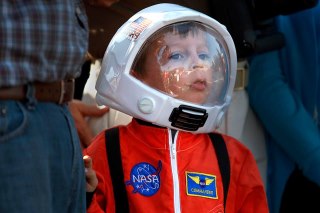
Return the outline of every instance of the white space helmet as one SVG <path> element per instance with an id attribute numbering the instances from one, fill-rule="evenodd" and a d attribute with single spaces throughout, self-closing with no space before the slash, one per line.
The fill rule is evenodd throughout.
<path id="1" fill-rule="evenodd" d="M 145 8 L 136 14 L 120 27 L 110 42 L 105 53 L 102 63 L 102 67 L 96 85 L 97 93 L 96 100 L 99 105 L 106 105 L 139 119 L 170 128 L 198 133 L 203 132 L 210 132 L 219 127 L 222 118 L 230 102 L 235 81 L 237 61 L 235 46 L 231 37 L 225 27 L 210 17 L 194 10 L 173 4 L 162 3 Z"/>

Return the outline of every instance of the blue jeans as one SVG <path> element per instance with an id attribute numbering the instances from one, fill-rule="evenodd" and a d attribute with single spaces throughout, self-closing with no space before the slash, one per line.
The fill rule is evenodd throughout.
<path id="1" fill-rule="evenodd" d="M 32 103 L 15 101 L 0 101 L 0 212 L 3 213 L 71 213 L 83 213 L 86 211 L 85 206 L 85 181 L 84 168 L 80 143 L 71 114 L 70 114 L 66 105 L 58 105 L 53 103 L 37 102 Z"/>

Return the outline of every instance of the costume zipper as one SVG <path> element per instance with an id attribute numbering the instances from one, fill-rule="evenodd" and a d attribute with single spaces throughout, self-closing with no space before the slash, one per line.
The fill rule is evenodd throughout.
<path id="1" fill-rule="evenodd" d="M 176 142 L 178 134 L 178 132 L 177 131 L 173 138 L 172 132 L 173 133 L 169 128 L 169 142 L 170 152 L 171 166 L 173 181 L 173 187 L 174 205 L 174 211 L 175 213 L 179 213 L 181 212 L 180 205 L 180 196 L 179 183 L 180 185 L 178 174 L 177 161 Z"/>

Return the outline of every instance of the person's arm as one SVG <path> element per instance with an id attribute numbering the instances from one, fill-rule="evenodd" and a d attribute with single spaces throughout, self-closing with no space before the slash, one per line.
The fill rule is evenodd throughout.
<path id="1" fill-rule="evenodd" d="M 250 70 L 248 90 L 250 104 L 261 120 L 267 131 L 279 145 L 302 170 L 306 177 L 320 185 L 320 171 L 319 167 L 320 161 L 320 134 L 311 115 L 307 111 L 304 107 L 299 97 L 291 90 L 286 82 L 285 76 L 282 73 L 279 52 L 274 51 L 254 56 L 250 64 Z"/>
<path id="2" fill-rule="evenodd" d="M 236 203 L 236 212 L 241 213 L 269 213 L 266 194 L 262 180 L 256 162 L 252 153 L 248 150 L 243 159 L 239 175 L 236 183 L 237 187 L 237 196 L 234 202 Z"/>
<path id="3" fill-rule="evenodd" d="M 80 138 L 82 148 L 85 148 L 90 145 L 91 141 L 94 137 L 95 136 L 93 132 L 89 126 L 86 119 L 88 117 L 100 117 L 104 115 L 105 113 L 109 112 L 109 108 L 107 107 L 101 109 L 97 106 L 92 104 L 93 105 L 86 104 L 79 100 L 74 100 L 70 102 L 69 103 L 69 109 L 75 122 L 78 134 Z"/>
<path id="4" fill-rule="evenodd" d="M 106 152 L 105 137 L 105 132 L 103 131 L 94 138 L 90 146 L 82 151 L 84 156 L 89 155 L 92 160 L 92 168 L 96 175 L 98 182 L 96 189 L 90 188 L 92 192 L 94 190 L 91 200 L 90 205 L 88 205 L 87 210 L 88 213 L 97 213 L 110 212 L 114 212 L 114 202 L 112 185 L 111 178 L 109 172 L 109 168 L 107 160 Z"/>
<path id="5" fill-rule="evenodd" d="M 230 181 L 227 200 L 226 201 L 226 212 L 249 213 L 269 213 L 267 201 L 267 196 L 265 191 L 263 182 L 255 159 L 251 151 L 242 143 L 236 139 L 227 135 L 223 135 L 227 146 L 230 163 Z"/>

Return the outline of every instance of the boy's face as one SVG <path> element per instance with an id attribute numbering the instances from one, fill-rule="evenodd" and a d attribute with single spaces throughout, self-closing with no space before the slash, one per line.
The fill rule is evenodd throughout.
<path id="1" fill-rule="evenodd" d="M 212 90 L 221 90 L 224 79 L 224 72 L 219 68 L 214 70 L 215 65 L 213 57 L 218 57 L 214 55 L 208 46 L 208 36 L 203 30 L 198 30 L 196 31 L 190 31 L 183 35 L 179 35 L 178 32 L 168 32 L 151 43 L 146 52 L 143 68 L 144 71 L 138 74 L 137 78 L 138 78 L 151 87 L 166 93 L 173 97 L 186 101 L 198 104 L 204 104 L 207 100 Z M 220 94 L 220 91 L 215 91 L 215 93 Z"/>

